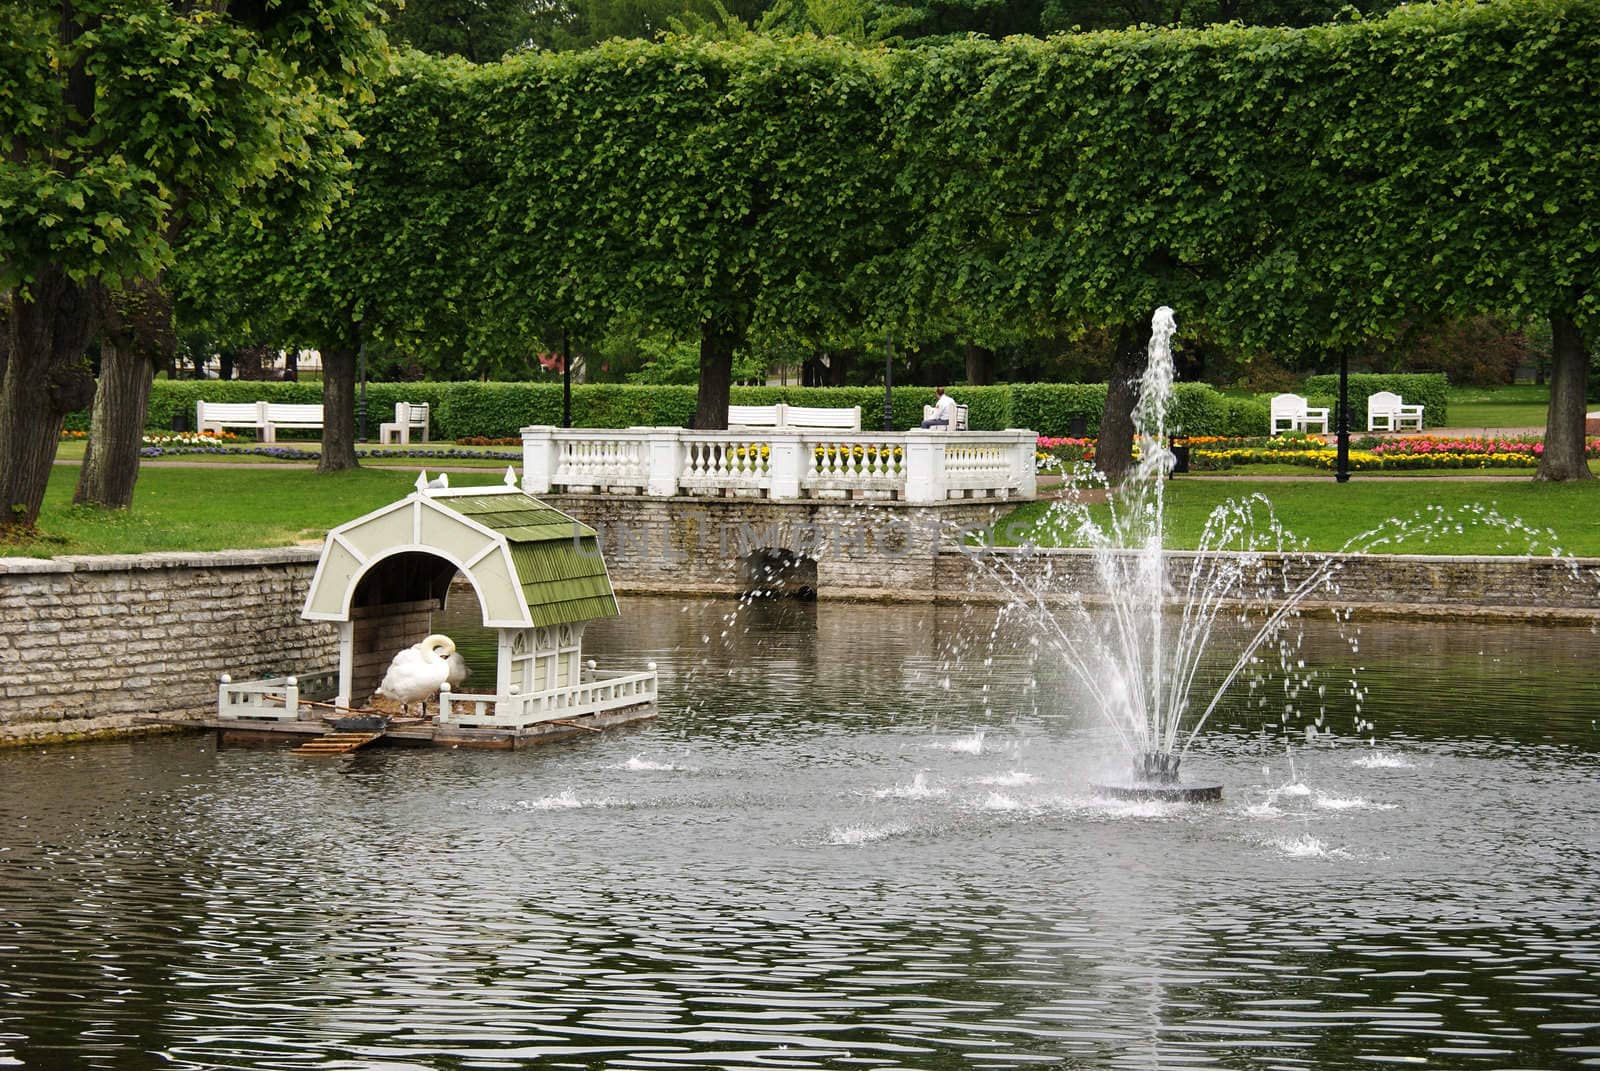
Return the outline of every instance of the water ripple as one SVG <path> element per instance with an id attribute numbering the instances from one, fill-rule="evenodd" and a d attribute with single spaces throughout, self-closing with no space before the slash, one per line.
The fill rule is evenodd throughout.
<path id="1" fill-rule="evenodd" d="M 1115 802 L 1093 793 L 1113 754 L 1102 730 L 1078 717 L 1070 684 L 1022 647 L 987 650 L 994 617 L 974 608 L 760 607 L 729 623 L 725 603 L 688 606 L 631 600 L 624 619 L 595 626 L 591 651 L 606 664 L 658 660 L 669 688 L 663 716 L 650 727 L 517 753 L 365 751 L 337 765 L 184 737 L 0 755 L 0 1067 L 440 1071 L 451 1068 L 821 1069 L 1218 1068 L 1406 1063 L 1467 1068 L 1587 1066 L 1600 1060 L 1600 928 L 1591 901 L 1600 881 L 1594 687 L 1569 668 L 1592 656 L 1592 636 L 1550 632 L 1522 641 L 1476 627 L 1366 632 L 1362 656 L 1379 666 L 1391 645 L 1404 670 L 1374 680 L 1366 708 L 1390 711 L 1375 749 L 1363 733 L 1270 736 L 1248 708 L 1228 710 L 1184 764 L 1228 786 L 1223 805 Z M 1448 658 L 1465 643 L 1506 665 L 1546 667 L 1560 690 L 1533 671 L 1498 684 Z M 1465 678 L 1475 697 L 1443 712 L 1402 703 L 1430 675 L 1441 693 Z"/>

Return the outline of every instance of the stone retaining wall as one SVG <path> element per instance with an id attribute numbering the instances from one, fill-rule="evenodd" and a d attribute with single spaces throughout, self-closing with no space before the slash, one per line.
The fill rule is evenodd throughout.
<path id="1" fill-rule="evenodd" d="M 215 711 L 218 676 L 226 671 L 238 679 L 328 669 L 338 664 L 335 626 L 302 621 L 299 614 L 319 553 L 317 547 L 270 550 L 31 559 L 0 558 L 0 744 L 40 742 L 140 731 L 146 718 Z"/>
<path id="2" fill-rule="evenodd" d="M 1336 592 L 1321 591 L 1301 603 L 1307 608 L 1362 608 L 1390 615 L 1505 617 L 1532 620 L 1592 620 L 1600 617 L 1600 560 L 1500 557 L 1393 555 L 1337 555 Z M 989 562 L 1015 572 L 1023 586 L 1055 593 L 1086 592 L 1090 602 L 1099 587 L 1092 552 L 1078 549 L 1022 550 L 1015 548 L 983 548 Z M 934 569 L 941 599 L 1007 599 L 1006 587 L 975 553 L 947 548 L 940 552 Z M 1196 556 L 1191 553 L 1169 552 L 1169 576 L 1180 585 Z M 1293 581 L 1308 574 L 1322 558 L 1290 560 L 1286 575 Z"/>
<path id="3" fill-rule="evenodd" d="M 963 529 L 982 529 L 1015 507 L 1016 500 L 972 499 L 918 507 L 894 502 L 771 501 L 757 498 L 657 498 L 627 495 L 545 494 L 540 499 L 598 530 L 612 582 L 620 590 L 638 593 L 739 592 L 747 557 L 765 550 L 784 550 L 816 560 L 817 594 L 832 598 L 886 598 L 933 601 L 935 594 L 934 564 L 938 547 L 957 539 Z"/>
<path id="4" fill-rule="evenodd" d="M 300 612 L 318 556 L 314 547 L 277 550 L 0 560 L 0 746 L 144 731 L 146 718 L 214 712 L 218 676 L 226 671 L 238 679 L 333 669 L 338 662 L 335 626 L 301 621 Z M 635 534 L 631 545 L 615 534 L 628 517 L 636 524 L 643 501 L 620 496 L 627 506 L 552 496 L 556 503 L 595 525 L 615 525 L 607 557 L 614 585 L 621 592 L 735 591 L 738 587 L 739 549 L 776 542 L 796 550 L 819 529 L 830 540 L 854 522 L 859 532 L 816 547 L 821 597 L 956 601 L 1005 598 L 1004 589 L 966 551 L 936 548 L 935 531 L 987 522 L 992 504 L 874 509 L 818 505 L 801 519 L 790 505 L 771 517 L 743 502 L 737 511 L 720 511 L 714 503 L 694 517 L 655 501 L 643 511 L 656 532 L 653 543 Z M 1577 567 L 1544 559 L 1368 555 L 1343 558 L 1336 602 L 1386 613 L 1508 617 L 1526 620 L 1600 620 L 1600 560 L 1583 560 Z M 991 550 L 1035 583 L 1047 570 L 1057 592 L 1095 583 L 1090 554 L 1074 550 L 1030 552 Z M 1176 576 L 1193 556 L 1177 553 L 1172 556 Z M 692 511 L 709 504 L 675 503 Z"/>

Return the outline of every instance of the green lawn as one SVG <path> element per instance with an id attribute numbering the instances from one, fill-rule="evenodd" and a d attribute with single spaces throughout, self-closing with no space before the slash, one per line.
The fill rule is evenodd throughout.
<path id="1" fill-rule="evenodd" d="M 1211 512 L 1224 501 L 1259 494 L 1270 502 L 1280 521 L 1312 550 L 1332 551 L 1388 519 L 1436 506 L 1468 518 L 1476 507 L 1487 506 L 1534 529 L 1552 529 L 1555 536 L 1538 539 L 1533 552 L 1547 554 L 1553 545 L 1565 553 L 1600 558 L 1600 481 L 1572 484 L 1427 480 L 1403 481 L 1364 481 L 1358 476 L 1342 486 L 1327 478 L 1296 482 L 1241 482 L 1180 478 L 1166 484 L 1167 546 L 1193 549 Z M 1424 554 L 1528 554 L 1529 538 L 1463 520 L 1461 532 L 1452 525 L 1431 540 L 1417 539 L 1375 550 Z M 1062 533 L 1048 512 L 1049 502 L 1027 503 L 1004 519 L 987 538 L 1008 546 L 1033 541 L 1046 545 L 1071 545 L 1071 533 Z"/>
<path id="2" fill-rule="evenodd" d="M 321 538 L 328 529 L 398 499 L 410 491 L 417 477 L 414 470 L 366 469 L 322 476 L 307 468 L 283 465 L 236 468 L 146 466 L 141 472 L 131 510 L 107 511 L 70 505 L 78 471 L 77 466 L 57 466 L 52 475 L 39 523 L 40 539 L 24 543 L 0 544 L 0 556 L 48 557 L 65 554 L 100 554 L 190 550 L 195 551 L 282 546 Z M 461 486 L 501 483 L 501 474 L 492 472 L 451 475 L 451 484 Z"/>
<path id="3" fill-rule="evenodd" d="M 301 465 L 233 468 L 147 466 L 141 475 L 131 511 L 106 512 L 69 505 L 78 468 L 58 465 L 50 484 L 37 541 L 0 547 L 0 556 L 39 556 L 267 547 L 319 539 L 328 529 L 404 496 L 415 481 L 414 471 L 365 469 L 325 477 Z M 1284 524 L 1316 550 L 1332 550 L 1387 518 L 1435 505 L 1450 509 L 1492 504 L 1505 516 L 1521 518 L 1530 528 L 1553 528 L 1562 551 L 1600 558 L 1600 480 L 1580 485 L 1440 480 L 1380 481 L 1357 477 L 1342 486 L 1327 478 L 1253 483 L 1180 477 L 1167 483 L 1169 546 L 1193 547 L 1208 514 L 1223 500 L 1259 494 L 1270 500 Z M 1468 525 L 1427 544 L 1418 542 L 1398 548 L 1413 553 L 1527 553 L 1527 539 Z M 1022 506 L 1002 523 L 999 542 L 1019 543 L 1035 536 L 1046 502 Z M 498 471 L 452 475 L 455 486 L 500 483 Z M 1046 531 L 1042 542 L 1061 541 Z"/>
<path id="4" fill-rule="evenodd" d="M 392 465 L 415 469 L 432 467 L 504 469 L 507 464 L 520 464 L 521 445 L 491 446 L 469 446 L 443 442 L 400 447 L 384 447 L 369 443 L 357 446 L 362 464 L 376 466 Z M 246 453 L 209 454 L 195 453 L 173 453 L 149 460 L 155 463 L 170 462 L 209 464 L 280 466 L 295 463 L 314 464 L 316 459 L 308 454 L 303 458 L 282 458 Z M 58 461 L 81 461 L 87 445 L 83 440 L 60 442 L 56 456 Z M 318 451 L 320 443 L 312 441 L 284 441 L 273 445 L 292 451 Z M 227 446 L 249 449 L 262 445 L 246 439 Z M 514 454 L 518 461 L 481 456 L 492 454 Z"/>
<path id="5" fill-rule="evenodd" d="M 1489 388 L 1451 387 L 1448 422 L 1451 427 L 1479 428 L 1543 428 L 1546 422 L 1549 390 L 1548 385 L 1518 384 L 1509 386 Z"/>

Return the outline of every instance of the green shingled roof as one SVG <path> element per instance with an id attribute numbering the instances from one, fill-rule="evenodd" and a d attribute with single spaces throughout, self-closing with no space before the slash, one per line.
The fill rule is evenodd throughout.
<path id="1" fill-rule="evenodd" d="M 436 497 L 432 501 L 505 536 L 534 626 L 545 626 L 618 615 L 618 609 L 594 530 L 525 493 Z"/>

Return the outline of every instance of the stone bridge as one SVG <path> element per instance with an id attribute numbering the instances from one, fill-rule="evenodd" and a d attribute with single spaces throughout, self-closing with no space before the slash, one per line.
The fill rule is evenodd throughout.
<path id="1" fill-rule="evenodd" d="M 564 429 L 543 426 L 524 429 L 524 489 L 598 530 L 612 579 L 622 590 L 674 592 L 762 591 L 835 597 L 935 597 L 934 563 L 940 546 L 960 542 L 965 531 L 984 528 L 1035 493 L 1035 433 L 1024 430 L 989 432 L 910 431 L 901 433 L 775 429 L 702 432 L 674 428 Z"/>

